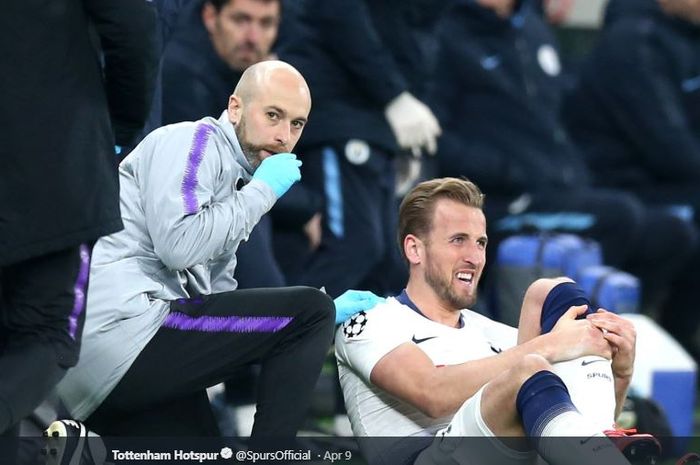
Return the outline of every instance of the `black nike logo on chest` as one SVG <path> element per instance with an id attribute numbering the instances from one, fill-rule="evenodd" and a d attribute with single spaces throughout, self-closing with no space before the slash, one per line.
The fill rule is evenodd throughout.
<path id="1" fill-rule="evenodd" d="M 433 336 L 422 338 L 416 338 L 415 334 L 412 338 L 412 342 L 416 343 L 414 344 L 419 344 L 428 340 L 436 338 L 438 336 Z"/>

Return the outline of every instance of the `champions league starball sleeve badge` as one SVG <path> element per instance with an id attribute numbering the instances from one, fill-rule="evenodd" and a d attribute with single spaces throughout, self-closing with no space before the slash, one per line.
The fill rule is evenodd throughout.
<path id="1" fill-rule="evenodd" d="M 367 317 L 365 311 L 361 311 L 354 315 L 348 320 L 343 324 L 343 333 L 346 338 L 352 338 L 360 335 L 363 331 L 367 322 Z"/>

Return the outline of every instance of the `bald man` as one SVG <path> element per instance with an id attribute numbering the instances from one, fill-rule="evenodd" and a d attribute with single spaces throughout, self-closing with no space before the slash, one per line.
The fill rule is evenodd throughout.
<path id="1" fill-rule="evenodd" d="M 119 166 L 121 211 L 125 230 L 99 240 L 94 249 L 80 362 L 59 385 L 59 394 L 72 417 L 100 435 L 120 436 L 210 436 L 219 433 L 204 389 L 227 379 L 236 367 L 260 362 L 257 411 L 252 435 L 256 439 L 293 437 L 303 420 L 315 382 L 332 337 L 335 311 L 333 301 L 317 289 L 301 287 L 258 290 L 237 290 L 233 275 L 238 245 L 246 239 L 257 222 L 300 176 L 300 163 L 291 152 L 302 133 L 311 107 L 310 90 L 298 70 L 280 61 L 266 61 L 246 69 L 221 117 L 164 126 L 148 135 Z M 58 433 L 71 435 L 78 422 L 63 422 Z"/>

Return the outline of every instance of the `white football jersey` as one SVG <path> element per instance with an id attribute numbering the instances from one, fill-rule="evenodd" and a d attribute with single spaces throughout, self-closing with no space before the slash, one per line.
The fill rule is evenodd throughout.
<path id="1" fill-rule="evenodd" d="M 497 322 L 470 310 L 461 310 L 462 328 L 454 328 L 432 321 L 408 305 L 404 305 L 396 298 L 389 298 L 384 302 L 368 312 L 359 312 L 338 328 L 335 341 L 335 348 L 340 380 L 347 410 L 355 436 L 432 436 L 451 421 L 451 416 L 435 419 L 428 417 L 411 405 L 388 394 L 370 382 L 370 375 L 376 363 L 384 356 L 402 344 L 413 343 L 426 353 L 436 366 L 457 364 L 491 356 L 515 345 L 517 341 L 517 329 Z M 407 302 L 405 291 L 399 298 Z"/>

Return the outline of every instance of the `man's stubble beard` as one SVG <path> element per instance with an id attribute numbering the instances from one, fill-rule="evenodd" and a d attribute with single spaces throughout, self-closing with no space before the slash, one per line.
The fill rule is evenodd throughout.
<path id="1" fill-rule="evenodd" d="M 234 130 L 242 150 L 244 156 L 253 169 L 255 171 L 261 162 L 259 155 L 260 151 L 264 148 L 245 142 L 246 134 L 244 119 L 242 117 L 238 124 L 234 125 Z"/>
<path id="2" fill-rule="evenodd" d="M 425 278 L 426 282 L 438 296 L 442 300 L 447 303 L 456 310 L 466 309 L 472 307 L 476 301 L 477 297 L 476 291 L 472 296 L 462 296 L 455 293 L 451 286 L 451 282 L 446 282 L 432 264 L 432 260 L 427 260 L 426 267 Z"/>

